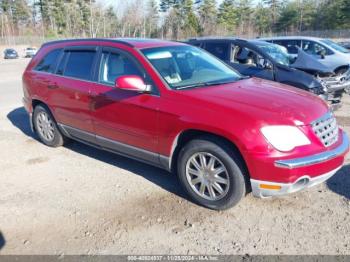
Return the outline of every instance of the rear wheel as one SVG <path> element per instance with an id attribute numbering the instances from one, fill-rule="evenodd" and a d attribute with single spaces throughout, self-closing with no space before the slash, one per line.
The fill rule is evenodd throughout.
<path id="1" fill-rule="evenodd" d="M 37 105 L 34 110 L 33 117 L 33 122 L 35 131 L 39 138 L 44 144 L 48 146 L 55 147 L 62 146 L 66 142 L 67 138 L 62 134 L 57 125 L 51 113 L 47 107 L 43 105 Z"/>
<path id="2" fill-rule="evenodd" d="M 246 184 L 244 174 L 244 169 L 240 159 L 235 151 L 231 149 L 228 145 L 219 139 L 208 137 L 191 141 L 180 150 L 178 165 L 178 175 L 181 183 L 191 198 L 199 204 L 212 209 L 220 210 L 229 208 L 237 204 L 246 193 Z"/>

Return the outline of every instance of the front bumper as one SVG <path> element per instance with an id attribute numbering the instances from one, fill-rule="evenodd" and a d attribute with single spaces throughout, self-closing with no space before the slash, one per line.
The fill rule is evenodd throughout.
<path id="1" fill-rule="evenodd" d="M 345 155 L 349 150 L 349 139 L 343 131 L 342 139 L 342 143 L 332 150 L 322 153 L 310 156 L 299 158 L 283 160 L 274 160 L 274 173 L 289 174 L 291 176 L 295 176 L 293 182 L 284 182 L 276 181 L 278 182 L 255 179 L 251 179 L 252 192 L 254 196 L 262 198 L 283 195 L 296 192 L 319 184 L 327 180 L 331 177 L 343 166 Z"/>
<path id="2" fill-rule="evenodd" d="M 252 192 L 255 197 L 264 198 L 284 195 L 300 191 L 322 183 L 332 177 L 341 167 L 340 167 L 327 173 L 316 177 L 312 178 L 306 175 L 300 178 L 294 183 L 277 183 L 265 181 L 262 181 L 251 179 Z M 262 189 L 261 185 L 265 185 Z"/>

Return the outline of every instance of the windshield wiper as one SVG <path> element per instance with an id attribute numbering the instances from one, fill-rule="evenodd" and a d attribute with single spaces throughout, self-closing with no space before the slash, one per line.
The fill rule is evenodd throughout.
<path id="1" fill-rule="evenodd" d="M 241 76 L 240 78 L 233 80 L 222 81 L 218 81 L 206 82 L 205 85 L 206 86 L 218 85 L 231 83 L 236 82 L 240 80 L 247 79 L 251 77 L 249 76 Z"/>
<path id="2" fill-rule="evenodd" d="M 194 84 L 188 85 L 177 87 L 175 87 L 177 91 L 178 90 L 190 88 L 193 88 L 207 86 L 211 86 L 225 84 L 232 83 L 241 80 L 250 78 L 250 76 L 241 76 L 241 77 L 235 80 L 218 81 L 206 82 L 202 82 Z"/>
<path id="3" fill-rule="evenodd" d="M 177 91 L 178 90 L 190 88 L 194 88 L 199 87 L 206 86 L 206 83 L 202 83 L 202 82 L 200 83 L 192 84 L 183 86 L 175 87 Z"/>

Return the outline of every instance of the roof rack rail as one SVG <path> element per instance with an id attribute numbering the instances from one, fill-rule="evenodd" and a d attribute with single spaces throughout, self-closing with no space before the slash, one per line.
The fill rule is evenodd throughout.
<path id="1" fill-rule="evenodd" d="M 53 45 L 51 44 L 70 42 L 88 41 L 100 41 L 109 42 L 118 43 L 126 45 L 130 47 L 134 47 L 133 45 L 128 42 L 118 38 L 119 39 L 107 38 L 78 38 L 74 39 L 66 39 L 50 41 L 43 44 L 42 46 Z"/>

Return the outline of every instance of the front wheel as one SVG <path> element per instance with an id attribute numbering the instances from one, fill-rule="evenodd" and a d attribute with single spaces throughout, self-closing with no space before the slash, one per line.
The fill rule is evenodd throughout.
<path id="1" fill-rule="evenodd" d="M 246 186 L 244 169 L 238 154 L 233 150 L 224 142 L 219 139 L 209 137 L 207 138 L 192 140 L 180 151 L 178 165 L 178 175 L 181 183 L 191 198 L 196 202 L 201 205 L 212 209 L 219 210 L 227 209 L 237 204 L 246 193 Z"/>

